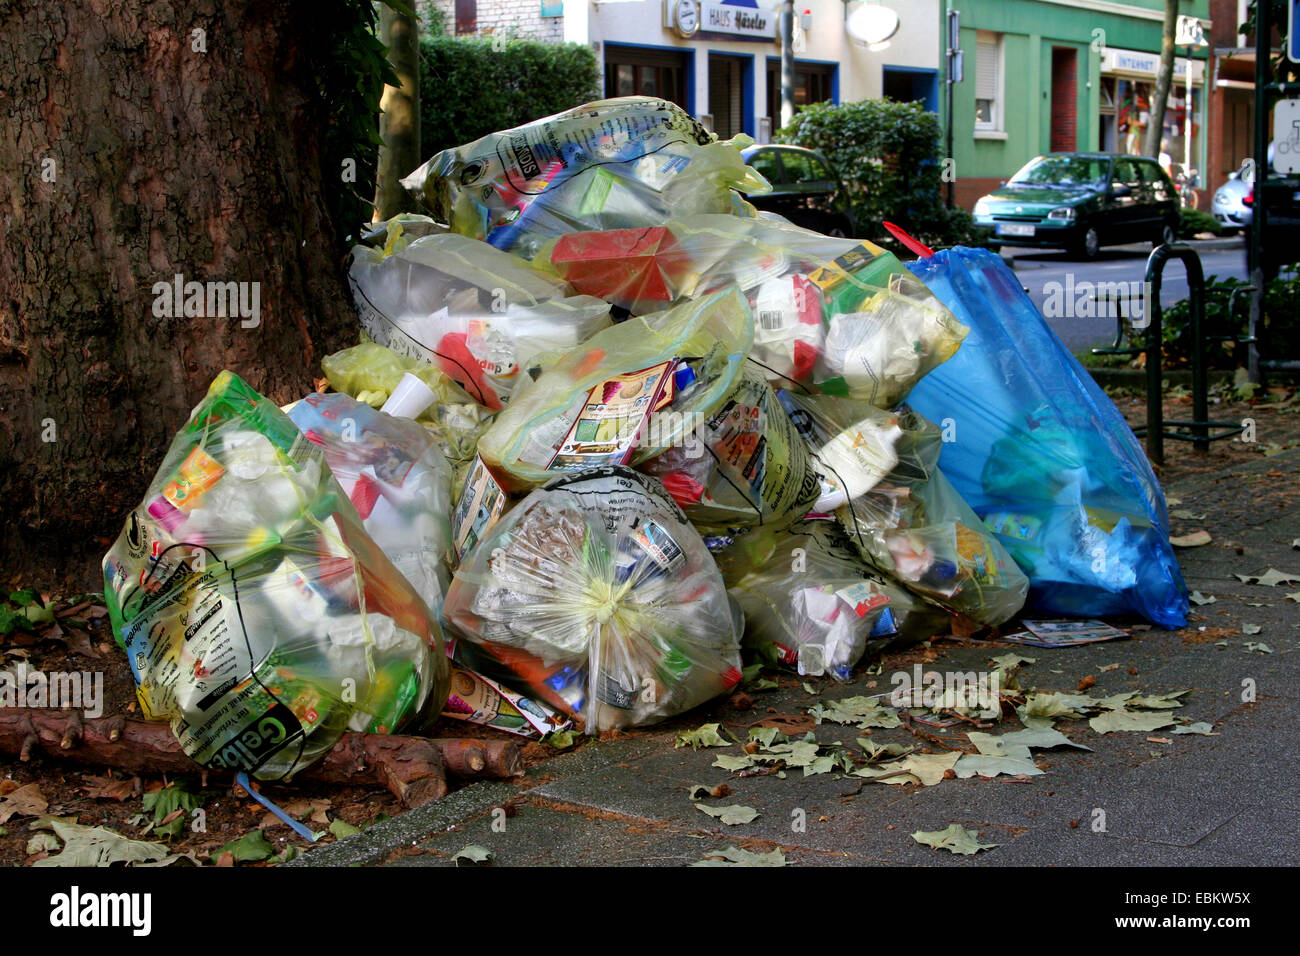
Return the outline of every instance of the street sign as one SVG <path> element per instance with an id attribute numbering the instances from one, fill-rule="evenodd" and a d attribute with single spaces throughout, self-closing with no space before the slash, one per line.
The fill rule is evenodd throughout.
<path id="1" fill-rule="evenodd" d="M 1176 45 L 1206 46 L 1207 42 L 1205 38 L 1202 24 L 1199 18 L 1193 16 L 1179 15 L 1176 24 Z M 1293 7 L 1297 0 L 1292 0 Z"/>
<path id="2" fill-rule="evenodd" d="M 1278 172 L 1286 174 L 1300 173 L 1300 99 L 1279 100 L 1275 105 L 1273 130 L 1274 152 L 1273 165 Z"/>
<path id="3" fill-rule="evenodd" d="M 1300 36 L 1297 36 L 1297 26 L 1300 26 L 1300 17 L 1297 17 L 1297 9 L 1300 5 L 1300 0 L 1289 0 L 1288 7 L 1287 42 L 1286 54 L 1288 59 L 1294 63 L 1300 63 Z"/>

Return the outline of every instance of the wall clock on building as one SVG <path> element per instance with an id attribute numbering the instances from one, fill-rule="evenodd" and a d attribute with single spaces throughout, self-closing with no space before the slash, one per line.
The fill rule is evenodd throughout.
<path id="1" fill-rule="evenodd" d="M 690 38 L 698 32 L 700 25 L 700 12 L 697 0 L 675 0 L 675 13 L 674 20 L 676 32 L 683 38 Z"/>

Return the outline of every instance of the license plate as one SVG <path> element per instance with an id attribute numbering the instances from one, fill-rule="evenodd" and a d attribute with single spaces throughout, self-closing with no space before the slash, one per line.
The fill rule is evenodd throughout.
<path id="1" fill-rule="evenodd" d="M 1003 235 L 1032 237 L 1035 232 L 1035 228 L 1033 224 L 1011 223 L 1000 223 L 998 227 L 998 234 Z"/>

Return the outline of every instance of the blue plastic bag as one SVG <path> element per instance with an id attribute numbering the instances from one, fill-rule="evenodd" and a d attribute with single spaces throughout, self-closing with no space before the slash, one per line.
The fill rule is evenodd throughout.
<path id="1" fill-rule="evenodd" d="M 957 247 L 907 265 L 971 331 L 955 356 L 922 379 L 909 394 L 908 404 L 946 429 L 940 468 L 1030 578 L 1029 607 L 1041 612 L 1086 617 L 1132 612 L 1169 629 L 1186 625 L 1188 594 L 1170 543 L 1168 517 L 1163 493 L 1139 443 L 1119 411 L 1051 330 L 1002 259 L 988 251 Z"/>

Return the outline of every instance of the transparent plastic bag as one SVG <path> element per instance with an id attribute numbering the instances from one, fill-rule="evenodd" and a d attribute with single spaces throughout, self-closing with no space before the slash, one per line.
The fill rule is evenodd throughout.
<path id="1" fill-rule="evenodd" d="M 755 314 L 754 362 L 764 368 L 773 386 L 816 381 L 825 392 L 861 398 L 885 409 L 895 406 L 921 376 L 953 355 L 966 330 L 891 253 L 869 242 L 828 237 L 783 222 L 714 215 L 683 216 L 655 228 L 568 234 L 544 247 L 536 265 L 570 282 L 576 290 L 600 297 L 635 314 L 645 314 L 734 285 L 743 290 Z"/>
<path id="2" fill-rule="evenodd" d="M 865 491 L 852 497 L 835 512 L 855 546 L 869 563 L 916 593 L 981 625 L 999 625 L 1014 616 L 1023 605 L 1029 584 L 1020 569 L 941 473 L 937 465 L 942 443 L 940 429 L 904 405 L 895 412 L 898 435 L 892 447 L 898 463 Z M 829 396 L 810 396 L 787 392 L 783 397 L 806 414 L 801 423 L 816 446 L 823 449 L 840 433 L 863 430 L 863 423 L 873 420 L 867 404 Z M 845 481 L 845 491 L 855 491 L 844 468 L 839 477 Z M 890 424 L 884 424 L 883 434 L 890 435 Z"/>
<path id="3" fill-rule="evenodd" d="M 752 142 L 747 136 L 721 143 L 688 113 L 664 99 L 637 96 L 598 101 L 506 131 L 494 133 L 469 144 L 440 152 L 401 182 L 439 220 L 449 223 L 452 230 L 531 260 L 546 240 L 574 231 L 656 226 L 675 215 L 703 213 L 755 216 L 754 208 L 735 191 L 751 193 L 767 190 L 770 185 L 741 159 L 740 148 Z"/>
<path id="4" fill-rule="evenodd" d="M 392 253 L 365 245 L 353 247 L 348 279 L 364 330 L 376 343 L 435 366 L 461 385 L 479 404 L 498 410 L 508 399 L 521 365 L 540 352 L 572 349 L 594 333 L 610 325 L 609 304 L 588 296 L 573 296 L 563 281 L 534 270 L 522 261 L 462 235 L 448 234 L 420 237 Z"/>
<path id="5" fill-rule="evenodd" d="M 789 522 L 803 516 L 820 495 L 816 472 L 812 469 L 807 447 L 771 388 L 751 365 L 747 365 L 737 384 L 710 414 L 701 416 L 685 440 L 639 466 L 659 479 L 698 529 L 725 531 L 765 524 Z"/>
<path id="6" fill-rule="evenodd" d="M 577 348 L 544 364 L 534 380 L 527 374 L 510 403 L 479 440 L 479 454 L 513 490 L 535 487 L 554 478 L 557 471 L 571 471 L 609 464 L 638 464 L 688 440 L 695 423 L 716 409 L 738 380 L 753 336 L 752 315 L 742 294 L 734 289 L 683 304 L 649 318 L 633 318 L 596 334 Z"/>
<path id="7" fill-rule="evenodd" d="M 309 440 L 322 448 L 328 466 L 361 518 L 366 532 L 415 589 L 435 615 L 439 613 L 450 576 L 452 549 L 450 522 L 453 471 L 429 434 L 413 421 L 390 416 L 341 393 L 315 394 L 296 402 L 287 414 Z"/>
<path id="8" fill-rule="evenodd" d="M 468 467 L 475 455 L 478 439 L 492 420 L 492 412 L 475 402 L 464 390 L 441 371 L 416 359 L 400 355 L 377 343 L 365 342 L 322 358 L 322 368 L 331 387 L 375 408 L 382 407 L 407 373 L 415 375 L 434 392 L 437 401 L 415 417 L 433 436 L 440 450 L 457 468 Z"/>
<path id="9" fill-rule="evenodd" d="M 852 550 L 842 532 L 832 521 L 803 522 L 786 531 L 764 528 L 747 533 L 716 557 L 730 593 L 742 609 L 745 619 L 744 644 L 758 651 L 764 659 L 796 668 L 800 675 L 815 676 L 826 674 L 839 681 L 849 681 L 853 667 L 867 654 L 946 632 L 948 616 L 872 571 Z"/>
<path id="10" fill-rule="evenodd" d="M 246 771 L 263 779 L 286 779 L 327 752 L 346 729 L 389 733 L 414 724 L 431 706 L 436 714 L 447 697 L 449 673 L 440 626 L 410 584 L 375 545 L 314 444 L 306 440 L 285 414 L 230 372 L 222 372 L 173 441 L 145 497 L 104 560 L 105 595 L 115 636 L 127 654 L 145 716 L 169 720 L 185 752 L 206 768 Z"/>
<path id="11" fill-rule="evenodd" d="M 982 250 L 955 248 L 909 265 L 972 329 L 957 358 L 922 383 L 909 399 L 922 414 L 950 417 L 961 440 L 944 446 L 941 461 L 946 475 L 1030 577 L 1029 605 L 1041 613 L 1088 616 L 1134 612 L 1168 629 L 1186 625 L 1188 594 L 1169 540 L 1169 524 L 1163 492 L 1143 450 L 1121 413 L 1052 331 L 1001 258 Z"/>
<path id="12" fill-rule="evenodd" d="M 447 621 L 464 638 L 456 652 L 472 667 L 491 677 L 527 688 L 531 694 L 583 720 L 588 733 L 645 724 L 688 710 L 730 689 L 740 681 L 739 637 L 742 625 L 731 605 L 718 568 L 698 535 L 657 481 L 629 469 L 615 466 L 563 476 L 526 497 L 492 528 L 456 572 L 444 606 Z"/>

